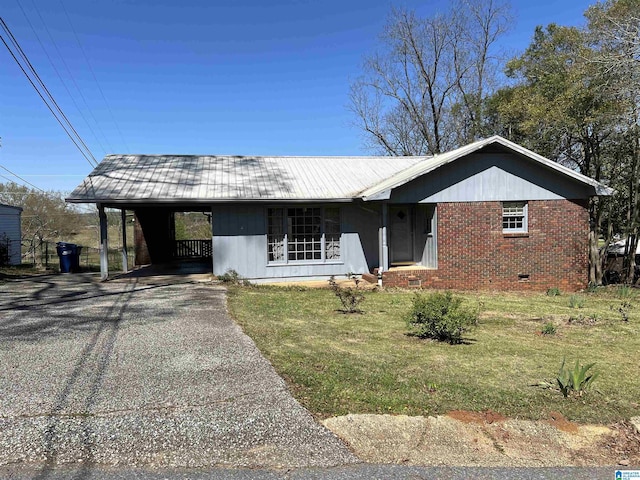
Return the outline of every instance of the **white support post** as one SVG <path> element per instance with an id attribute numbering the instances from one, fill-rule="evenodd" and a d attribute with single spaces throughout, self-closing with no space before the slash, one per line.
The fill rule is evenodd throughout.
<path id="1" fill-rule="evenodd" d="M 389 268 L 389 254 L 387 224 L 388 226 L 388 207 L 387 203 L 382 203 L 382 216 L 381 239 L 381 257 L 380 259 L 382 270 L 386 272 Z"/>
<path id="2" fill-rule="evenodd" d="M 128 273 L 128 260 L 127 243 L 126 220 L 126 209 L 122 207 L 121 212 L 121 217 L 122 239 L 122 269 L 123 273 Z"/>
<path id="3" fill-rule="evenodd" d="M 209 220 L 210 218 L 211 248 L 211 265 L 212 271 L 211 269 L 212 274 L 214 274 L 215 268 L 215 258 L 213 249 L 214 247 L 214 242 L 213 238 L 214 234 L 214 223 L 213 219 L 214 209 L 212 205 L 210 212 L 211 216 L 210 214 Z"/>
<path id="4" fill-rule="evenodd" d="M 105 281 L 108 277 L 108 236 L 107 219 L 104 207 L 102 204 L 98 204 L 99 217 L 100 225 L 100 262 L 101 280 Z"/>

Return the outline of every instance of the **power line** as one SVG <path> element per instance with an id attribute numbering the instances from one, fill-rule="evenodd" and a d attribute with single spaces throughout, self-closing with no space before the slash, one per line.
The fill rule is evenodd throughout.
<path id="1" fill-rule="evenodd" d="M 131 151 L 130 150 L 124 137 L 117 121 L 102 89 L 95 74 L 88 57 L 83 47 L 75 30 L 62 0 L 60 0 L 60 4 L 69 24 L 81 51 L 82 51 L 83 55 L 91 73 L 98 89 L 109 112 L 111 116 L 113 122 L 127 151 Z"/>
<path id="2" fill-rule="evenodd" d="M 46 193 L 45 191 L 29 182 L 7 168 L 1 165 L 0 164 L 0 168 L 1 168 L 30 186 L 44 193 Z M 7 178 L 5 177 L 3 176 L 3 178 Z"/>
<path id="3" fill-rule="evenodd" d="M 0 16 L 0 23 L 10 40 L 16 50 L 26 64 L 33 75 L 42 88 L 44 95 L 40 90 L 23 65 L 18 59 L 13 51 L 2 35 L 0 35 L 1 40 L 32 86 L 66 133 L 83 156 L 92 167 L 97 166 L 98 162 L 55 100 L 50 92 L 40 77 L 8 27 L 4 20 Z M 45 98 L 45 94 L 53 105 L 53 107 Z"/>
<path id="4" fill-rule="evenodd" d="M 106 150 L 80 108 L 52 59 L 40 38 L 22 5 L 20 1 L 16 0 L 17 3 L 32 31 L 34 35 L 48 59 L 53 69 L 72 101 L 78 112 L 91 132 L 96 141 L 105 154 Z M 55 41 L 35 4 L 33 5 L 48 35 L 51 42 L 54 46 L 64 65 L 72 81 L 91 116 L 97 126 L 97 122 L 86 100 L 74 78 Z"/>

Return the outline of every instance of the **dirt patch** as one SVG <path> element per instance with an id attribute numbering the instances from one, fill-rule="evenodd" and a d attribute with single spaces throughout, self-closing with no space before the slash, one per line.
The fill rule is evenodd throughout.
<path id="1" fill-rule="evenodd" d="M 472 422 L 482 424 L 491 424 L 497 421 L 503 421 L 508 418 L 499 413 L 489 410 L 482 412 L 474 412 L 463 410 L 455 410 L 447 413 L 447 416 L 464 423 L 470 423 Z"/>
<path id="2" fill-rule="evenodd" d="M 569 421 L 559 412 L 552 411 L 549 416 L 550 416 L 549 423 L 560 430 L 568 433 L 575 434 L 579 433 L 579 428 L 577 424 Z"/>
<path id="3" fill-rule="evenodd" d="M 536 421 L 509 419 L 493 411 L 481 412 L 453 411 L 446 415 L 433 417 L 378 415 L 350 415 L 325 419 L 324 425 L 349 444 L 353 451 L 364 461 L 382 463 L 400 463 L 414 465 L 442 465 L 500 467 L 505 466 L 518 467 L 591 466 L 613 465 L 628 461 L 632 464 L 640 459 L 640 434 L 630 425 L 617 426 L 579 425 L 571 422 L 555 411 L 549 420 Z"/>

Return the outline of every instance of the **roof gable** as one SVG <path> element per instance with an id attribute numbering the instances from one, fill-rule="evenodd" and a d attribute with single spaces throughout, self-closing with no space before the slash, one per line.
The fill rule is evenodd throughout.
<path id="1" fill-rule="evenodd" d="M 469 144 L 449 152 L 434 156 L 410 167 L 405 170 L 394 175 L 379 184 L 360 192 L 360 196 L 365 200 L 374 200 L 389 199 L 391 191 L 412 181 L 419 177 L 430 173 L 459 159 L 492 145 L 499 145 L 532 161 L 536 162 L 542 166 L 581 183 L 591 186 L 597 195 L 610 195 L 613 191 L 609 188 L 594 180 L 548 159 L 499 136 L 495 136 Z"/>

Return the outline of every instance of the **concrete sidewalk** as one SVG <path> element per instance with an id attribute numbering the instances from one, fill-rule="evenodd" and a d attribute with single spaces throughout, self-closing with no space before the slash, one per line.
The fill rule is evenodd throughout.
<path id="1" fill-rule="evenodd" d="M 36 276 L 0 284 L 0 464 L 37 464 L 43 473 L 69 462 L 82 469 L 94 466 L 195 467 L 329 467 L 358 461 L 334 435 L 314 421 L 310 414 L 294 400 L 281 379 L 251 341 L 227 315 L 224 290 L 208 284 L 189 282 L 177 283 L 126 281 L 98 283 L 95 275 Z"/>

